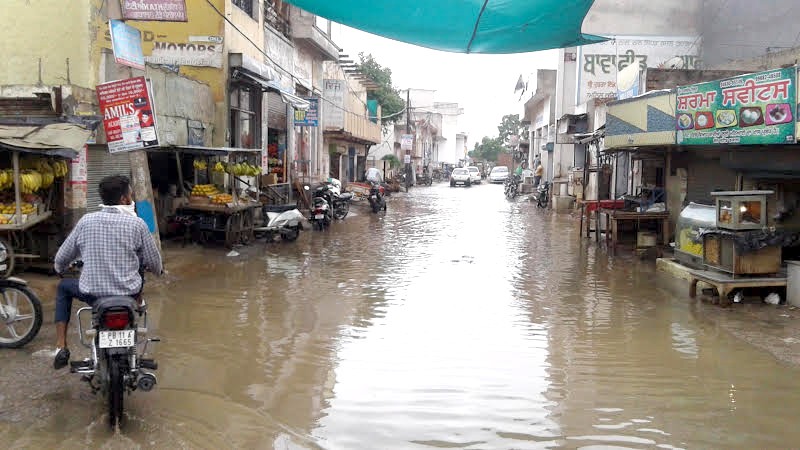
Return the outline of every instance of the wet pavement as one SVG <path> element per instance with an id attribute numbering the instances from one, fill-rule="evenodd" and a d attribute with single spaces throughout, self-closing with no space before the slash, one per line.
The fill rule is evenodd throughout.
<path id="1" fill-rule="evenodd" d="M 621 251 L 611 257 L 604 248 L 579 240 L 576 219 L 540 210 L 528 202 L 506 202 L 500 185 L 452 189 L 443 184 L 391 197 L 388 214 L 372 215 L 361 205 L 328 232 L 305 232 L 296 243 L 250 246 L 231 259 L 223 249 L 170 248 L 167 279 L 147 285 L 152 327 L 163 340 L 154 353 L 160 364 L 158 387 L 151 393 L 137 392 L 127 399 L 128 424 L 121 432 L 107 431 L 102 404 L 74 374 L 53 371 L 43 353 L 52 348 L 52 299 L 45 299 L 46 322 L 39 336 L 22 351 L 0 351 L 0 442 L 4 448 L 302 448 L 359 449 L 458 448 L 483 449 L 580 448 L 789 448 L 800 442 L 800 430 L 794 426 L 800 410 L 797 369 L 737 338 L 710 316 L 719 313 L 656 281 L 655 265 Z M 736 323 L 742 334 L 766 325 Z"/>

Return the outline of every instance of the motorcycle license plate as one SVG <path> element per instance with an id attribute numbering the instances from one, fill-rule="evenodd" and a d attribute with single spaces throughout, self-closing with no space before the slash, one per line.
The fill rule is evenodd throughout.
<path id="1" fill-rule="evenodd" d="M 324 218 L 324 215 L 322 214 L 317 214 L 313 217 L 317 220 L 320 220 Z"/>
<path id="2" fill-rule="evenodd" d="M 112 348 L 131 347 L 135 345 L 135 330 L 100 331 L 98 336 L 99 340 L 99 348 Z"/>

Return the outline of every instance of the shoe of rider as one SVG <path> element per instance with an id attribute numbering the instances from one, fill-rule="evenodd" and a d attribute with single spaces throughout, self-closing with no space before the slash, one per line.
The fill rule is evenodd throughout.
<path id="1" fill-rule="evenodd" d="M 72 298 L 77 298 L 89 304 L 93 303 L 93 299 L 114 296 L 136 297 L 142 289 L 143 278 L 140 271 L 143 267 L 160 276 L 163 271 L 161 256 L 146 223 L 137 216 L 130 181 L 126 176 L 108 176 L 99 182 L 99 192 L 104 204 L 100 211 L 84 215 L 58 250 L 55 259 L 55 271 L 60 274 L 74 261 L 80 258 L 84 262 L 79 281 L 64 279 L 58 288 L 64 287 L 63 292 L 71 294 L 58 295 L 56 301 L 56 317 L 57 353 L 54 360 L 54 368 L 59 369 L 68 365 L 70 354 L 66 343 L 67 327 L 71 313 Z"/>

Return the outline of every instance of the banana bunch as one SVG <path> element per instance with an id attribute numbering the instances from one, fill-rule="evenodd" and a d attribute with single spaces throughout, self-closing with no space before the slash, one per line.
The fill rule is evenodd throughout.
<path id="1" fill-rule="evenodd" d="M 261 168 L 251 165 L 247 163 L 237 163 L 239 164 L 234 164 L 229 173 L 231 173 L 237 176 L 249 176 L 253 177 L 261 174 Z"/>
<path id="2" fill-rule="evenodd" d="M 39 159 L 37 162 L 37 172 L 41 174 L 42 180 L 41 187 L 46 189 L 50 187 L 54 183 L 55 177 L 55 170 L 53 166 L 45 159 Z"/>
<path id="3" fill-rule="evenodd" d="M 66 161 L 60 159 L 55 161 L 51 165 L 54 172 L 55 178 L 63 178 L 69 173 L 69 168 Z"/>
<path id="4" fill-rule="evenodd" d="M 4 190 L 9 189 L 13 186 L 14 179 L 12 170 L 2 170 L 0 173 L 0 190 Z"/>
<path id="5" fill-rule="evenodd" d="M 24 194 L 29 194 L 37 191 L 43 187 L 43 176 L 39 172 L 31 170 L 27 170 L 20 174 L 20 191 Z"/>
<path id="6" fill-rule="evenodd" d="M 214 166 L 212 170 L 215 172 L 222 173 L 226 171 L 226 167 L 225 166 L 222 162 L 218 161 Z"/>
<path id="7" fill-rule="evenodd" d="M 193 162 L 193 166 L 195 169 L 202 170 L 206 170 L 207 168 L 207 163 L 205 160 L 199 159 L 195 159 Z"/>

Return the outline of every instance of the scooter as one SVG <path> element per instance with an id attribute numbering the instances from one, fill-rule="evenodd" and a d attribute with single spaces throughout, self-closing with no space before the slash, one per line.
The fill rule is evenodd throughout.
<path id="1" fill-rule="evenodd" d="M 548 204 L 549 200 L 549 191 L 551 183 L 548 181 L 544 181 L 538 186 L 536 194 L 537 207 L 542 208 L 546 208 Z"/>
<path id="2" fill-rule="evenodd" d="M 43 319 L 43 315 L 41 302 L 35 294 L 29 289 L 26 281 L 19 278 L 9 277 L 0 279 L 0 348 L 19 348 L 31 341 L 39 332 Z M 10 263 L 9 258 L 10 253 L 7 251 L 6 242 L 0 238 L 0 271 L 5 271 Z"/>
<path id="3" fill-rule="evenodd" d="M 272 242 L 275 236 L 279 234 L 283 241 L 292 242 L 298 239 L 301 230 L 303 229 L 302 222 L 304 218 L 301 212 L 293 205 L 264 205 L 262 208 L 262 216 L 265 222 L 265 226 L 255 228 L 254 231 L 257 237 L 266 237 L 267 242 Z"/>
<path id="4" fill-rule="evenodd" d="M 385 190 L 383 186 L 379 184 L 374 182 L 370 182 L 371 187 L 370 188 L 369 195 L 368 199 L 373 213 L 378 213 L 381 209 L 386 210 Z"/>

